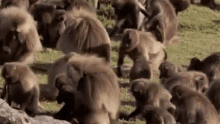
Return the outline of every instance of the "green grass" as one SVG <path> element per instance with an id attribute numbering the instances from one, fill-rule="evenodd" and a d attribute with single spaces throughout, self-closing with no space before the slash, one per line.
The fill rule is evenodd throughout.
<path id="1" fill-rule="evenodd" d="M 188 58 L 196 57 L 203 58 L 213 52 L 219 51 L 220 47 L 220 32 L 219 34 L 220 26 L 220 12 L 211 10 L 208 8 L 200 6 L 191 5 L 187 10 L 179 14 L 179 32 L 180 44 L 172 44 L 166 48 L 168 55 L 168 60 L 169 60 L 178 65 L 184 64 L 188 64 L 189 62 Z M 105 27 L 111 27 L 114 23 L 114 19 L 115 17 L 110 6 L 106 6 L 108 7 L 103 7 L 96 12 L 99 14 L 98 17 L 102 22 Z M 37 52 L 37 63 L 53 62 L 57 59 L 63 55 L 60 51 L 53 50 L 49 52 Z M 121 88 L 120 93 L 121 97 L 121 101 L 126 102 L 134 102 L 134 99 L 131 95 L 129 91 L 129 87 L 124 87 L 126 88 Z M 116 66 L 117 58 L 118 60 L 118 56 L 119 42 L 112 42 L 112 66 Z M 58 111 L 62 107 L 55 102 L 42 101 L 42 105 L 46 108 L 46 110 Z M 37 72 L 36 73 L 38 76 L 40 84 L 47 84 L 47 75 Z M 121 110 L 125 110 L 131 112 L 134 108 L 134 103 L 132 105 L 126 104 L 121 106 Z M 145 124 L 145 122 L 137 121 L 135 122 L 124 122 L 127 123 Z M 126 58 L 125 63 L 131 65 L 132 63 L 130 59 Z M 127 82 L 128 84 L 128 79 L 117 79 L 120 81 Z M 2 86 L 3 81 L 1 78 L 0 83 Z M 120 124 L 125 121 L 119 121 Z M 156 77 L 155 80 L 159 80 Z"/>

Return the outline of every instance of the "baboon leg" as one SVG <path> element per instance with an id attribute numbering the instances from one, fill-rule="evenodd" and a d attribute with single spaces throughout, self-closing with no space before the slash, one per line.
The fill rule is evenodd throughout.
<path id="1" fill-rule="evenodd" d="M 3 88 L 3 90 L 1 95 L 1 99 L 4 99 L 6 95 L 6 90 L 7 90 L 6 86 L 6 82 L 5 81 Z"/>
<path id="2" fill-rule="evenodd" d="M 119 52 L 119 57 L 117 65 L 117 73 L 118 77 L 122 77 L 122 73 L 121 70 L 124 60 L 124 56 L 125 58 L 126 53 L 123 47 L 120 47 Z"/>
<path id="3" fill-rule="evenodd" d="M 25 64 L 29 64 L 34 62 L 35 60 L 35 54 L 33 52 L 29 52 L 25 54 L 18 60 L 21 62 Z"/>
<path id="4" fill-rule="evenodd" d="M 121 19 L 119 20 L 118 20 L 112 30 L 109 35 L 110 38 L 114 36 L 114 34 L 118 31 L 116 30 L 120 29 L 123 24 L 124 23 L 126 19 Z"/>
<path id="5" fill-rule="evenodd" d="M 68 110 L 70 109 L 69 105 L 65 104 L 62 108 L 61 110 L 60 108 L 60 111 L 54 115 L 54 118 L 57 119 L 66 120 L 70 120 L 66 118 L 68 117 L 67 116 L 71 115 L 71 111 Z"/>

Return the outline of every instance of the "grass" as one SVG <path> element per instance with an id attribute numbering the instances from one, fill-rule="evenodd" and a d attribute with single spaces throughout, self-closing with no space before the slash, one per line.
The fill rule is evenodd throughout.
<path id="1" fill-rule="evenodd" d="M 194 57 L 203 58 L 210 54 L 214 52 L 219 51 L 220 41 L 220 36 L 219 32 L 220 28 L 220 12 L 211 10 L 205 7 L 193 5 L 191 5 L 187 10 L 179 14 L 179 36 L 180 40 L 179 44 L 172 44 L 166 48 L 168 55 L 168 60 L 178 65 L 190 63 L 188 59 Z M 105 27 L 112 27 L 114 24 L 114 19 L 115 17 L 110 6 L 106 6 L 108 7 L 103 7 L 97 11 L 98 17 L 102 22 Z M 129 91 L 129 87 L 121 87 L 120 91 L 121 99 L 122 103 L 121 110 L 125 110 L 131 112 L 134 108 L 134 99 L 131 95 Z M 37 63 L 53 62 L 57 59 L 62 56 L 62 52 L 57 51 L 53 50 L 49 52 L 37 52 Z M 119 43 L 112 41 L 112 66 L 116 66 L 117 58 L 118 60 L 118 55 Z M 55 102 L 41 101 L 42 105 L 48 110 L 57 111 L 62 107 Z M 36 72 L 38 76 L 40 84 L 47 84 L 47 75 L 42 73 Z M 144 124 L 145 122 L 138 121 L 132 122 L 119 121 L 119 123 L 125 122 L 126 123 Z M 132 64 L 131 59 L 126 59 L 124 63 Z M 121 82 L 127 82 L 128 84 L 128 79 L 124 78 L 125 79 L 117 79 Z M 2 78 L 0 81 L 0 85 L 4 84 Z M 156 82 L 159 79 L 155 78 L 155 79 Z"/>

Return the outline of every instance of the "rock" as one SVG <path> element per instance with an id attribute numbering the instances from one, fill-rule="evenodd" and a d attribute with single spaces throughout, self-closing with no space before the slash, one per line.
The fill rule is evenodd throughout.
<path id="1" fill-rule="evenodd" d="M 20 110 L 15 110 L 17 109 L 12 108 L 2 99 L 0 99 L 0 124 L 70 124 L 69 122 L 61 120 L 54 119 L 53 117 L 44 115 L 37 115 L 37 116 L 33 118 L 28 116 L 26 113 Z"/>

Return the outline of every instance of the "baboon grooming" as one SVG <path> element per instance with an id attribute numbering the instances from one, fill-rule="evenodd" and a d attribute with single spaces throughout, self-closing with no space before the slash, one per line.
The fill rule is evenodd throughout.
<path id="1" fill-rule="evenodd" d="M 168 0 L 171 2 L 175 9 L 177 16 L 178 14 L 178 13 L 187 9 L 190 5 L 190 0 Z"/>
<path id="2" fill-rule="evenodd" d="M 15 6 L 23 9 L 28 11 L 29 7 L 29 1 L 27 0 L 2 0 L 1 3 L 1 8 L 0 6 L 1 9 L 11 6 Z"/>
<path id="3" fill-rule="evenodd" d="M 152 105 L 148 105 L 144 106 L 144 107 L 142 111 L 142 115 L 145 119 L 146 120 L 146 124 L 176 124 L 176 121 L 174 117 L 165 109 L 161 107 L 157 107 Z"/>
<path id="4" fill-rule="evenodd" d="M 176 85 L 172 90 L 171 93 L 173 97 L 172 96 L 171 102 L 175 104 L 176 106 L 176 121 L 182 124 L 216 124 L 220 123 L 219 120 L 217 112 L 215 108 L 212 104 L 208 99 L 207 97 L 200 93 L 192 90 L 188 87 L 180 85 Z"/>
<path id="5" fill-rule="evenodd" d="M 149 14 L 145 9 L 143 5 L 137 0 L 112 0 L 112 7 L 114 8 L 115 12 L 115 14 L 117 17 L 115 25 L 109 35 L 111 39 L 118 30 L 121 32 L 123 32 L 124 29 L 129 28 L 135 29 L 139 29 L 143 21 L 144 17 L 145 16 L 149 17 Z"/>
<path id="6" fill-rule="evenodd" d="M 56 79 L 56 86 L 59 90 L 59 93 L 57 101 L 60 103 L 65 102 L 64 106 L 55 116 L 55 118 L 68 120 L 72 118 L 76 118 L 80 123 L 91 124 L 97 123 L 95 124 L 112 124 L 117 118 L 118 113 L 120 105 L 119 86 L 117 81 L 117 77 L 111 68 L 107 64 L 103 59 L 94 56 L 88 55 L 82 55 L 75 53 L 69 60 L 69 64 L 67 68 L 67 76 L 61 76 Z M 67 99 L 62 99 L 59 95 L 63 95 Z"/>
<path id="7" fill-rule="evenodd" d="M 175 106 L 171 103 L 170 104 L 171 95 L 161 84 L 157 83 L 154 82 L 146 79 L 140 78 L 142 79 L 137 79 L 131 82 L 131 91 L 136 100 L 136 109 L 129 115 L 127 119 L 131 118 L 141 113 L 141 111 L 145 105 L 151 105 L 165 108 L 166 109 L 171 109 L 175 110 Z M 163 103 L 167 102 L 166 103 L 166 104 Z"/>
<path id="8" fill-rule="evenodd" d="M 220 89 L 219 91 L 220 87 L 220 79 L 215 79 L 217 80 L 213 80 L 210 84 L 209 88 L 208 89 L 205 93 L 205 94 L 215 107 L 218 112 L 219 115 L 220 113 L 220 98 L 219 93 L 220 95 Z"/>
<path id="9" fill-rule="evenodd" d="M 202 61 L 195 57 L 191 59 L 190 64 L 188 68 L 188 70 L 195 70 L 203 72 L 206 74 L 209 80 L 210 83 L 211 81 L 220 77 L 220 52 L 216 52 L 203 59 Z"/>
<path id="10" fill-rule="evenodd" d="M 35 53 L 40 50 L 42 50 L 42 46 L 40 42 L 36 27 L 35 27 L 33 19 L 29 13 L 22 9 L 16 8 L 18 7 L 13 7 L 11 6 L 0 11 L 0 31 L 1 29 L 0 38 L 0 57 L 1 59 L 0 64 L 4 64 L 6 62 L 17 61 L 21 62 L 25 64 L 30 64 L 34 62 L 35 60 Z"/>
<path id="11" fill-rule="evenodd" d="M 147 0 L 146 3 L 145 7 L 147 12 L 151 15 L 146 17 L 144 21 L 141 28 L 142 31 L 148 31 L 152 32 L 155 36 L 157 40 L 165 44 L 166 45 L 175 41 L 176 43 L 178 39 L 178 33 L 177 35 L 178 29 L 178 19 L 173 6 L 169 1 L 170 0 Z"/>
<path id="12" fill-rule="evenodd" d="M 118 64 L 117 73 L 120 78 L 122 75 L 121 70 L 123 62 L 125 55 L 127 55 L 133 60 L 134 64 L 131 71 L 131 74 L 133 74 L 132 70 L 133 72 L 133 69 L 137 76 L 139 75 L 139 77 L 136 77 L 134 74 L 134 77 L 139 78 L 141 77 L 150 79 L 152 77 L 152 73 L 150 67 L 149 69 L 149 64 L 150 64 L 152 69 L 157 70 L 161 62 L 166 59 L 166 52 L 163 51 L 164 45 L 159 42 L 156 41 L 154 37 L 150 32 L 146 32 L 138 31 L 134 29 L 125 29 L 122 37 L 122 41 L 120 46 Z M 133 80 L 133 75 L 131 75 L 131 79 Z M 145 74 L 147 75 L 142 75 Z"/>
<path id="13" fill-rule="evenodd" d="M 33 5 L 30 10 L 34 18 L 37 22 L 38 33 L 43 37 L 42 41 L 41 41 L 43 46 L 46 47 L 52 48 L 56 48 L 56 43 L 57 45 L 58 40 L 64 31 L 65 29 L 65 23 L 66 19 L 65 10 L 55 8 L 57 7 L 56 5 L 51 3 L 40 2 Z"/>
<path id="14" fill-rule="evenodd" d="M 204 73 L 195 71 L 189 71 L 187 72 L 183 72 L 175 73 L 175 72 L 168 78 L 161 81 L 163 81 L 162 83 L 165 88 L 169 91 L 171 91 L 174 86 L 178 85 L 182 85 L 187 86 L 193 90 L 200 92 L 205 92 L 207 90 L 209 82 L 208 83 L 208 79 L 207 77 Z"/>
<path id="15" fill-rule="evenodd" d="M 8 62 L 10 63 L 6 63 L 3 65 L 2 74 L 3 79 L 4 77 L 5 82 L 3 92 L 1 97 L 3 100 L 7 93 L 8 96 L 7 101 L 7 102 L 10 106 L 12 101 L 20 105 L 20 109 L 24 111 L 30 116 L 34 116 L 36 115 L 38 111 L 39 96 L 40 90 L 39 92 L 39 87 L 38 80 L 36 76 L 29 67 L 30 66 L 21 63 L 15 62 Z"/>
<path id="16" fill-rule="evenodd" d="M 68 54 L 69 52 L 86 53 L 95 54 L 103 58 L 108 62 L 110 62 L 111 58 L 111 44 L 110 39 L 106 30 L 103 26 L 101 22 L 92 14 L 87 10 L 85 10 L 80 6 L 84 6 L 82 0 L 81 2 L 75 1 L 75 4 L 71 4 L 70 9 L 72 8 L 72 11 L 68 11 L 66 12 L 69 18 L 67 19 L 70 21 L 67 25 L 66 29 L 65 30 L 58 41 L 57 45 L 57 49 L 61 50 L 63 53 Z"/>
<path id="17" fill-rule="evenodd" d="M 61 76 L 62 75 L 66 75 L 66 71 L 68 60 L 72 57 L 72 53 L 69 53 L 69 54 L 62 57 L 55 61 L 51 66 L 48 72 L 48 87 L 47 85 L 42 94 L 43 98 L 44 97 L 48 100 L 56 100 L 56 96 L 57 96 L 59 91 L 58 90 L 55 85 L 55 84 L 57 77 Z"/>

